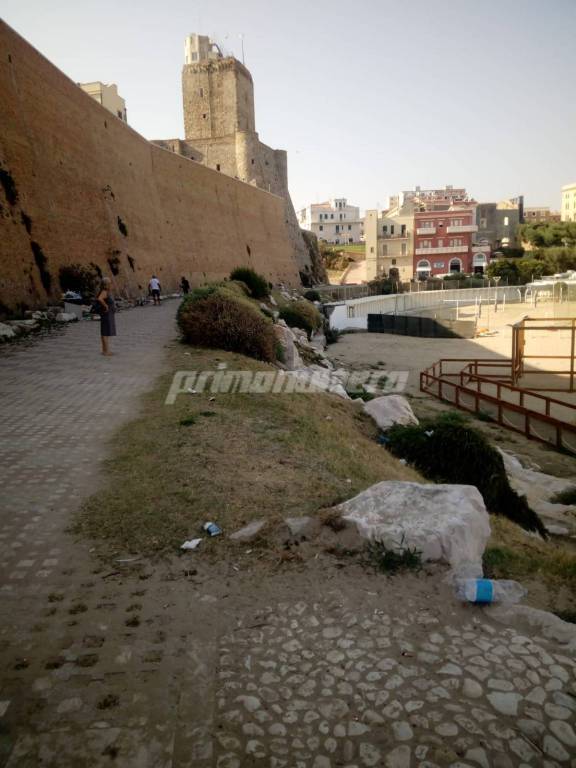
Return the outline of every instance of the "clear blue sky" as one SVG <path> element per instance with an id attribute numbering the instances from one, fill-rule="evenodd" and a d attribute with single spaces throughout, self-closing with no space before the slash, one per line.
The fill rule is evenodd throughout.
<path id="1" fill-rule="evenodd" d="M 288 150 L 290 187 L 296 207 L 337 195 L 366 208 L 384 206 L 389 193 L 420 186 L 464 185 L 478 200 L 491 201 L 524 193 L 527 205 L 541 204 L 559 208 L 561 184 L 576 181 L 576 0 L 356 0 L 293 0 L 287 3 L 276 0 L 69 0 L 3 0 L 3 18 L 73 80 L 116 82 L 127 103 L 130 124 L 148 139 L 183 136 L 180 84 L 184 37 L 191 32 L 208 33 L 241 58 L 240 35 L 244 35 L 246 62 L 255 80 L 257 130 L 265 144 Z"/>

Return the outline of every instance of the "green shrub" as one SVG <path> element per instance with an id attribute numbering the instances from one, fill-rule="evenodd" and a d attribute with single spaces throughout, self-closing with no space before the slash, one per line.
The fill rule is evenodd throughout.
<path id="1" fill-rule="evenodd" d="M 309 339 L 315 330 L 322 326 L 322 316 L 316 307 L 309 301 L 303 299 L 291 303 L 280 310 L 280 318 L 284 320 L 290 328 L 296 327 L 306 331 Z"/>
<path id="2" fill-rule="evenodd" d="M 501 454 L 489 443 L 482 433 L 470 427 L 459 414 L 451 413 L 423 422 L 417 426 L 393 426 L 386 434 L 389 440 L 387 447 L 394 455 L 405 459 L 426 477 L 437 482 L 456 483 L 476 486 L 482 495 L 488 511 L 504 516 L 529 531 L 536 531 L 546 539 L 547 532 L 539 517 L 529 506 L 525 497 L 518 495 L 510 486 Z"/>
<path id="3" fill-rule="evenodd" d="M 319 302 L 321 301 L 321 297 L 320 293 L 316 290 L 307 290 L 304 294 L 305 299 L 312 302 Z"/>
<path id="4" fill-rule="evenodd" d="M 251 268 L 247 267 L 240 267 L 233 270 L 229 276 L 232 281 L 244 283 L 248 288 L 252 297 L 256 299 L 266 299 L 270 294 L 269 284 L 264 277 Z"/>
<path id="5" fill-rule="evenodd" d="M 276 339 L 272 325 L 249 301 L 241 298 L 227 288 L 219 286 L 207 286 L 201 289 L 196 289 L 183 300 L 178 310 L 177 321 L 184 341 L 193 345 L 227 350 L 240 353 L 256 359 L 272 362 L 276 359 Z"/>

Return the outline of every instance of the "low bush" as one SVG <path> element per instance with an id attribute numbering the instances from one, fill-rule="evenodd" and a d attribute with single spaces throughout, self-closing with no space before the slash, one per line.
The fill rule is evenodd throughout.
<path id="1" fill-rule="evenodd" d="M 511 487 L 506 473 L 502 456 L 488 441 L 483 434 L 469 426 L 459 413 L 449 413 L 432 420 L 423 421 L 419 426 L 395 426 L 386 432 L 388 449 L 395 455 L 405 459 L 426 477 L 437 482 L 457 483 L 476 486 L 482 495 L 488 511 L 506 517 L 526 530 L 538 532 L 542 537 L 547 538 L 547 532 L 538 515 L 530 508 L 525 497 L 518 495 Z"/>
<path id="2" fill-rule="evenodd" d="M 270 294 L 269 284 L 264 277 L 251 268 L 247 267 L 240 267 L 233 270 L 229 276 L 232 281 L 244 283 L 248 288 L 252 297 L 256 299 L 266 299 Z"/>
<path id="3" fill-rule="evenodd" d="M 313 290 L 307 290 L 304 294 L 304 298 L 312 302 L 319 302 L 321 301 L 321 297 L 320 293 L 316 290 L 311 289 Z"/>
<path id="4" fill-rule="evenodd" d="M 304 299 L 291 303 L 280 310 L 280 318 L 284 320 L 290 328 L 296 327 L 306 331 L 309 338 L 318 329 L 322 326 L 322 316 L 316 307 L 310 302 Z"/>
<path id="5" fill-rule="evenodd" d="M 276 339 L 271 323 L 246 299 L 242 299 L 227 287 L 217 286 L 207 286 L 196 289 L 183 300 L 178 310 L 177 321 L 184 341 L 197 346 L 222 349 L 243 354 L 256 359 L 272 362 L 276 359 Z"/>

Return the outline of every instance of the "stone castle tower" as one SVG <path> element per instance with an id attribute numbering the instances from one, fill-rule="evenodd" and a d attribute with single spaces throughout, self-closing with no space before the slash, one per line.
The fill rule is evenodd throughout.
<path id="1" fill-rule="evenodd" d="M 300 270 L 310 272 L 310 255 L 302 237 L 288 189 L 287 166 L 287 155 L 285 151 L 272 149 L 260 141 L 255 125 L 254 90 L 252 76 L 246 67 L 232 56 L 224 56 L 218 45 L 206 36 L 192 34 L 186 39 L 182 83 L 185 138 L 155 141 L 160 145 L 244 182 L 251 184 L 284 198 L 286 202 L 286 223 Z"/>

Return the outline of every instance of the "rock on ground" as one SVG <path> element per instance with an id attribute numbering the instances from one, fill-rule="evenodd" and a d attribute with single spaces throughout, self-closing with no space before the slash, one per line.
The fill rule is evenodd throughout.
<path id="1" fill-rule="evenodd" d="M 273 327 L 276 337 L 282 348 L 284 357 L 283 361 L 287 369 L 292 371 L 303 367 L 303 363 L 295 343 L 295 337 L 291 330 L 284 325 L 276 323 Z"/>
<path id="2" fill-rule="evenodd" d="M 390 548 L 415 548 L 421 551 L 424 560 L 444 560 L 455 570 L 482 575 L 482 556 L 490 534 L 489 518 L 481 495 L 475 487 L 463 485 L 433 484 L 421 484 L 413 482 L 385 481 L 374 485 L 337 507 L 345 521 L 355 522 L 360 534 L 367 539 L 380 541 Z"/>
<path id="3" fill-rule="evenodd" d="M 419 422 L 414 414 L 410 405 L 406 398 L 400 395 L 385 395 L 369 401 L 364 404 L 364 411 L 370 415 L 374 420 L 379 428 L 384 430 L 389 428 L 395 424 L 408 425 L 412 424 L 417 425 Z"/>

